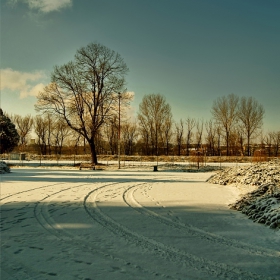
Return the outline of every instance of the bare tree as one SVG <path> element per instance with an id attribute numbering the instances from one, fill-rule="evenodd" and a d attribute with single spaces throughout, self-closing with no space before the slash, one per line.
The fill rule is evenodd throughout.
<path id="1" fill-rule="evenodd" d="M 240 154 L 242 157 L 244 154 L 244 136 L 239 126 L 238 129 L 236 131 L 238 139 L 238 142 Z"/>
<path id="2" fill-rule="evenodd" d="M 89 145 L 91 150 L 92 162 L 97 165 L 97 159 L 95 137 L 100 128 L 111 115 L 113 110 L 115 111 L 118 106 L 118 93 L 124 91 L 125 80 L 124 77 L 128 70 L 127 66 L 119 54 L 102 45 L 90 43 L 88 46 L 80 48 L 76 53 L 75 60 L 64 65 L 55 67 L 51 77 L 52 83 L 45 88 L 43 92 L 39 93 L 36 109 L 45 112 L 51 112 L 64 118 L 69 127 L 74 130 L 85 138 Z M 129 97 L 126 95 L 122 95 L 123 99 Z"/>
<path id="3" fill-rule="evenodd" d="M 274 152 L 274 156 L 277 157 L 279 152 L 280 142 L 280 131 L 276 131 L 278 132 L 274 132 L 273 135 L 273 140 Z"/>
<path id="4" fill-rule="evenodd" d="M 150 142 L 151 134 L 147 123 L 144 118 L 140 118 L 142 119 L 139 119 L 139 124 L 138 128 L 139 134 L 141 138 L 140 142 L 142 147 L 141 148 L 141 154 L 144 154 L 149 155 L 150 153 Z"/>
<path id="5" fill-rule="evenodd" d="M 229 140 L 229 144 L 230 154 L 233 155 L 237 156 L 239 152 L 239 140 L 240 140 L 239 136 L 238 129 L 235 127 L 230 134 Z"/>
<path id="6" fill-rule="evenodd" d="M 226 144 L 227 156 L 229 155 L 229 143 L 230 135 L 231 131 L 236 123 L 237 123 L 238 111 L 238 105 L 239 99 L 236 95 L 232 94 L 230 94 L 230 95 L 217 98 L 213 103 L 212 109 L 211 112 L 213 116 L 214 119 L 224 132 L 225 140 Z"/>
<path id="7" fill-rule="evenodd" d="M 103 129 L 103 131 L 105 135 L 105 139 L 106 139 L 109 146 L 110 151 L 112 155 L 117 154 L 118 144 L 118 125 L 117 116 L 114 116 L 107 121 Z"/>
<path id="8" fill-rule="evenodd" d="M 17 115 L 17 114 L 13 116 L 14 123 L 16 126 L 16 128 L 20 137 L 19 146 L 20 144 L 20 150 L 23 151 L 28 141 L 28 138 L 32 130 L 33 124 L 33 119 L 31 115 L 29 114 L 23 117 L 21 115 Z"/>
<path id="9" fill-rule="evenodd" d="M 212 120 L 211 120 L 205 122 L 206 136 L 206 142 L 208 147 L 208 153 L 213 156 L 214 155 L 215 155 L 216 136 L 216 130 L 215 125 L 214 125 Z"/>
<path id="10" fill-rule="evenodd" d="M 271 157 L 272 153 L 273 143 L 274 137 L 274 133 L 272 132 L 267 133 L 264 137 L 263 140 L 264 144 L 265 143 L 268 154 L 268 157 Z"/>
<path id="11" fill-rule="evenodd" d="M 187 136 L 186 139 L 186 155 L 189 156 L 190 154 L 190 147 L 193 135 L 193 132 L 192 131 L 196 124 L 196 123 L 195 119 L 188 117 L 186 121 Z"/>
<path id="12" fill-rule="evenodd" d="M 263 106 L 256 101 L 253 97 L 245 98 L 247 97 L 242 97 L 240 101 L 238 113 L 238 117 L 240 121 L 240 126 L 243 132 L 245 133 L 247 141 L 247 154 L 249 157 L 250 153 L 250 144 L 251 138 L 253 138 L 261 128 L 263 123 L 264 110 Z"/>
<path id="13" fill-rule="evenodd" d="M 52 131 L 54 127 L 53 128 L 54 124 L 54 119 L 52 115 L 48 113 L 45 116 L 45 123 L 47 127 L 47 133 L 46 137 L 47 141 L 47 152 L 50 156 L 51 155 L 52 143 Z"/>
<path id="14" fill-rule="evenodd" d="M 143 130 L 139 130 L 148 134 L 148 140 L 150 140 L 150 144 L 152 147 L 152 154 L 158 154 L 158 147 L 161 134 L 163 130 L 163 125 L 166 119 L 168 119 L 172 116 L 170 104 L 166 103 L 165 97 L 159 94 L 152 94 L 144 96 L 142 101 L 139 106 L 139 111 L 138 115 L 139 125 Z M 140 135 L 143 137 L 147 137 L 146 135 Z"/>
<path id="15" fill-rule="evenodd" d="M 34 120 L 34 128 L 35 132 L 38 137 L 38 143 L 40 150 L 40 154 L 45 155 L 47 154 L 47 140 L 48 128 L 47 121 L 43 116 L 37 115 Z"/>
<path id="16" fill-rule="evenodd" d="M 172 115 L 170 114 L 165 120 L 164 125 L 163 123 L 162 136 L 162 141 L 165 147 L 165 155 L 169 155 L 170 144 L 172 137 L 172 128 L 173 124 Z"/>
<path id="17" fill-rule="evenodd" d="M 137 136 L 137 126 L 136 122 L 132 122 L 126 121 L 121 127 L 121 132 L 122 130 L 121 136 L 124 148 L 124 154 L 127 155 L 132 155 L 134 146 Z"/>
<path id="18" fill-rule="evenodd" d="M 221 154 L 221 144 L 222 130 L 220 126 L 221 125 L 216 125 L 216 133 L 217 137 L 216 135 L 217 143 L 217 150 L 219 157 Z"/>
<path id="19" fill-rule="evenodd" d="M 184 124 L 182 120 L 181 118 L 180 121 L 177 123 L 175 123 L 176 142 L 177 146 L 177 153 L 179 157 L 181 155 L 181 151 L 183 142 Z"/>
<path id="20" fill-rule="evenodd" d="M 70 131 L 69 127 L 65 121 L 63 120 L 65 119 L 59 118 L 61 119 L 57 119 L 53 125 L 51 132 L 52 135 L 54 140 L 55 152 L 57 155 L 61 155 L 62 151 L 63 144 L 66 138 L 66 137 L 70 135 Z"/>
<path id="21" fill-rule="evenodd" d="M 199 119 L 196 123 L 196 150 L 199 150 L 201 148 L 202 144 L 202 139 L 203 131 L 204 123 L 203 119 L 200 123 Z"/>
<path id="22" fill-rule="evenodd" d="M 81 134 L 80 134 L 75 131 L 71 131 L 74 133 L 69 134 L 69 137 L 67 139 L 70 147 L 71 146 L 73 149 L 74 155 L 77 155 L 78 153 L 78 149 L 80 145 L 81 147 L 82 143 L 82 138 L 83 138 Z"/>

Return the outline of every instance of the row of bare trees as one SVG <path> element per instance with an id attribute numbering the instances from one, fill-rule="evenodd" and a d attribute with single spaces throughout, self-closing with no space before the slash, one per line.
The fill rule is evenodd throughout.
<path id="1" fill-rule="evenodd" d="M 176 147 L 176 153 L 179 155 L 183 154 L 189 156 L 191 149 L 199 150 L 203 148 L 204 152 L 210 155 L 220 155 L 224 147 L 226 156 L 233 155 L 251 155 L 252 151 L 253 141 L 257 141 L 262 148 L 268 147 L 268 151 L 270 155 L 278 155 L 279 145 L 279 138 L 280 132 L 271 132 L 262 139 L 262 129 L 264 113 L 264 107 L 251 97 L 242 97 L 232 94 L 218 98 L 214 100 L 211 111 L 213 119 L 207 121 L 199 120 L 189 117 L 184 121 L 182 119 L 178 122 L 173 123 L 172 118 L 171 110 L 164 97 L 158 94 L 152 94 L 144 97 L 142 102 L 139 107 L 139 111 L 138 116 L 140 137 L 144 145 L 146 154 L 155 154 L 158 150 L 158 146 L 164 148 L 165 153 L 169 154 L 170 143 L 173 143 L 173 148 Z"/>
<path id="2" fill-rule="evenodd" d="M 239 98 L 232 94 L 219 98 L 213 102 L 212 111 L 213 117 L 210 121 L 197 120 L 190 117 L 174 122 L 172 116 L 171 107 L 166 101 L 165 97 L 159 94 L 145 95 L 139 106 L 138 122 L 130 120 L 122 109 L 121 116 L 121 141 L 122 153 L 128 155 L 139 153 L 147 155 L 169 154 L 185 155 L 189 156 L 191 150 L 202 150 L 209 155 L 218 155 L 222 153 L 228 155 L 252 155 L 253 140 L 261 147 L 266 149 L 268 156 L 275 156 L 279 155 L 280 132 L 269 132 L 263 136 L 261 128 L 264 109 L 252 98 Z M 11 116 L 20 136 L 19 149 L 23 151 L 32 130 L 36 135 L 41 154 L 61 154 L 63 145 L 72 146 L 75 150 L 79 146 L 85 146 L 85 138 L 70 127 L 63 118 L 56 118 L 48 113 L 34 118 L 29 115 L 23 117 L 19 115 Z M 117 111 L 113 116 L 104 122 L 96 134 L 95 142 L 98 153 L 117 154 L 119 127 L 119 121 Z M 121 103 L 124 108 L 126 105 Z"/>
<path id="3" fill-rule="evenodd" d="M 71 147 L 72 153 L 77 153 L 79 147 L 83 147 L 82 151 L 86 152 L 87 145 L 86 140 L 82 135 L 74 131 L 67 124 L 63 118 L 56 119 L 53 115 L 48 114 L 38 115 L 34 117 L 30 115 L 23 116 L 17 114 L 13 115 L 9 115 L 10 118 L 15 125 L 20 137 L 18 148 L 18 152 L 25 152 L 31 143 L 31 139 L 37 140 L 33 143 L 40 149 L 36 152 L 40 152 L 43 155 L 49 155 L 54 154 L 61 155 L 62 153 L 63 147 Z M 118 136 L 118 119 L 115 117 L 108 120 L 100 129 L 96 135 L 96 144 L 98 153 L 111 154 L 117 154 Z M 123 153 L 127 155 L 132 155 L 135 151 L 135 144 L 137 140 L 138 134 L 136 122 L 130 122 L 124 118 L 122 113 L 121 140 Z"/>
<path id="4" fill-rule="evenodd" d="M 112 50 L 98 43 L 92 43 L 83 48 L 78 49 L 73 61 L 61 66 L 55 66 L 51 76 L 51 83 L 38 94 L 35 109 L 41 114 L 34 118 L 14 116 L 14 121 L 20 135 L 20 143 L 22 150 L 27 142 L 27 137 L 33 127 L 41 153 L 51 153 L 52 147 L 55 147 L 55 152 L 59 154 L 66 140 L 76 147 L 82 144 L 89 147 L 93 164 L 97 164 L 97 154 L 106 153 L 116 154 L 118 149 L 118 140 L 122 141 L 122 153 L 129 154 L 139 153 L 150 155 L 167 154 L 174 153 L 188 155 L 192 149 L 198 150 L 203 148 L 206 153 L 213 155 L 220 154 L 225 146 L 226 155 L 239 153 L 250 155 L 253 141 L 260 135 L 264 113 L 263 107 L 253 98 L 239 97 L 233 94 L 221 97 L 215 100 L 212 107 L 212 119 L 208 121 L 194 119 L 189 117 L 185 120 L 174 122 L 170 106 L 163 95 L 157 94 L 151 94 L 144 96 L 139 106 L 137 120 L 133 121 L 126 117 L 125 111 L 132 97 L 125 89 L 125 76 L 128 72 L 128 68 L 121 56 Z M 263 144 L 269 147 L 269 152 L 277 155 L 279 147 L 279 132 L 272 132 L 262 138 Z"/>
<path id="5" fill-rule="evenodd" d="M 20 152 L 24 152 L 26 149 L 26 145 L 30 144 L 30 140 L 35 134 L 37 139 L 36 143 L 39 147 L 40 153 L 45 155 L 54 152 L 57 154 L 61 154 L 65 139 L 69 136 L 71 132 L 67 124 L 61 119 L 56 119 L 51 115 L 48 114 L 44 115 L 38 115 L 34 117 L 30 115 L 23 116 L 16 114 L 9 116 L 15 125 L 17 130 L 20 137 L 18 148 Z M 54 149 L 54 151 L 51 150 Z"/>
<path id="6" fill-rule="evenodd" d="M 91 44 L 76 51 L 74 60 L 64 65 L 55 67 L 51 77 L 52 83 L 39 93 L 36 109 L 41 112 L 54 115 L 64 120 L 70 128 L 86 140 L 91 150 L 93 164 L 97 162 L 97 149 L 105 126 L 107 141 L 110 145 L 111 152 L 116 151 L 116 137 L 119 138 L 119 130 L 116 134 L 117 111 L 121 97 L 123 108 L 131 98 L 124 89 L 125 81 L 125 76 L 128 71 L 127 66 L 119 54 L 100 44 Z M 204 129 L 206 129 L 209 148 L 213 154 L 221 151 L 221 146 L 225 142 L 227 155 L 232 154 L 232 146 L 240 145 L 240 153 L 244 153 L 243 149 L 245 141 L 247 149 L 246 154 L 249 155 L 252 139 L 256 138 L 261 130 L 264 113 L 263 107 L 253 97 L 245 98 L 231 94 L 215 100 L 212 107 L 213 121 L 206 122 L 188 119 L 187 124 L 186 154 L 189 154 L 192 139 L 197 150 L 202 146 Z M 144 97 L 139 107 L 138 120 L 138 136 L 142 146 L 142 152 L 149 154 L 158 154 L 163 147 L 165 155 L 169 153 L 172 135 L 176 135 L 177 151 L 180 155 L 184 136 L 183 130 L 184 126 L 183 120 L 175 125 L 175 132 L 171 131 L 173 125 L 171 109 L 164 97 L 158 94 L 151 94 Z M 132 153 L 133 147 L 132 135 L 137 143 L 136 128 L 131 129 L 123 125 L 123 134 L 125 138 L 125 153 Z M 194 126 L 197 130 L 193 136 Z"/>
<path id="7" fill-rule="evenodd" d="M 250 153 L 250 149 L 251 139 L 254 139 L 260 132 L 263 124 L 264 110 L 263 106 L 260 104 L 252 97 L 247 98 L 245 97 L 239 98 L 237 95 L 231 94 L 230 95 L 221 97 L 215 100 L 212 107 L 212 114 L 215 121 L 217 125 L 221 128 L 226 144 L 227 155 L 229 155 L 229 145 L 232 137 L 236 135 L 233 134 L 238 134 L 240 143 L 243 147 L 243 141 L 246 140 L 247 151 L 247 155 L 251 154 Z"/>

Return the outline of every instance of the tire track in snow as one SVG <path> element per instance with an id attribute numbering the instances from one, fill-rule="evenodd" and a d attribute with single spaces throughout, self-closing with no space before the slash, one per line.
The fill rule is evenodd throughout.
<path id="1" fill-rule="evenodd" d="M 0 199 L 0 201 L 6 200 L 7 199 L 11 197 L 17 196 L 17 195 L 29 192 L 36 190 L 52 187 L 58 185 L 67 184 L 65 183 L 54 183 L 56 184 L 46 185 L 39 187 L 34 188 L 23 191 L 18 192 L 8 195 L 7 196 Z M 4 205 L 8 203 L 12 203 L 10 202 L 5 203 L 1 204 Z"/>
<path id="2" fill-rule="evenodd" d="M 134 193 L 138 188 L 133 186 L 126 190 L 123 194 L 123 199 L 128 206 L 142 214 L 153 218 L 161 223 L 176 229 L 182 230 L 195 237 L 206 240 L 215 244 L 223 244 L 227 246 L 245 250 L 251 253 L 251 254 L 267 256 L 272 257 L 280 257 L 280 252 L 275 250 L 267 249 L 242 242 L 235 240 L 227 238 L 205 231 L 192 225 L 186 224 L 179 221 L 175 221 L 172 219 L 161 215 L 147 208 L 139 203 L 135 198 Z M 157 205 L 160 206 L 160 202 L 157 202 Z"/>
<path id="3" fill-rule="evenodd" d="M 14 254 L 11 253 L 6 250 L 11 247 L 5 244 L 1 244 L 1 269 L 7 273 L 13 279 L 19 280 L 24 279 L 38 279 L 38 272 L 34 268 L 15 258 Z M 2 217 L 5 212 L 9 210 L 2 209 L 3 206 L 14 203 L 18 203 L 18 201 L 22 202 L 20 199 L 20 195 L 30 192 L 39 191 L 43 189 L 51 188 L 60 185 L 67 184 L 65 183 L 56 183 L 54 184 L 46 185 L 22 191 L 17 192 L 6 196 L 0 199 L 1 203 L 1 232 L 3 230 L 2 228 L 5 224 L 4 218 L 2 221 Z M 37 202 L 28 202 L 27 207 L 26 205 L 17 210 L 23 211 L 27 208 L 30 208 L 30 204 Z M 13 197 L 17 197 L 17 201 L 2 202 L 8 199 Z M 14 226 L 18 223 L 15 222 Z M 16 275 L 14 275 L 16 271 Z"/>
<path id="4" fill-rule="evenodd" d="M 161 273 L 144 268 L 134 263 L 123 258 L 118 257 L 103 250 L 96 246 L 93 246 L 91 242 L 77 238 L 78 237 L 66 230 L 54 221 L 49 213 L 47 209 L 51 201 L 53 196 L 60 194 L 65 191 L 84 186 L 89 184 L 92 189 L 92 183 L 87 183 L 61 190 L 51 195 L 48 195 L 39 201 L 36 205 L 34 209 L 34 214 L 36 219 L 43 228 L 51 234 L 60 240 L 66 242 L 73 244 L 81 248 L 85 251 L 91 252 L 94 251 L 101 255 L 105 258 L 109 258 L 115 262 L 120 262 L 124 267 L 128 265 L 133 269 L 146 273 L 150 275 L 155 275 L 167 277 Z M 118 183 L 112 183 L 104 185 L 98 187 L 93 191 L 97 191 L 103 192 L 106 187 L 111 187 L 124 183 L 122 182 Z M 92 218 L 87 209 L 84 204 L 84 208 L 87 214 Z M 169 279 L 177 279 L 171 276 L 168 276 Z M 123 189 L 122 184 L 118 189 Z M 116 191 L 116 189 L 113 190 Z"/>
<path id="5" fill-rule="evenodd" d="M 98 206 L 96 202 L 98 200 L 98 196 L 101 192 L 100 188 L 88 193 L 84 201 L 84 206 L 89 215 L 96 221 L 119 237 L 123 238 L 128 242 L 149 250 L 151 252 L 157 252 L 157 255 L 176 263 L 181 263 L 182 265 L 189 266 L 195 269 L 204 271 L 221 279 L 246 279 L 250 280 L 263 279 L 263 276 L 253 273 L 241 270 L 237 268 L 224 264 L 205 259 L 167 245 L 166 245 L 151 238 L 146 237 L 122 225 L 114 220 L 104 213 L 102 211 Z M 131 188 L 139 187 L 139 185 L 143 185 L 144 183 L 137 185 L 131 186 Z M 266 278 L 270 280 L 274 278 Z"/>
<path id="6" fill-rule="evenodd" d="M 64 183 L 57 183 L 45 185 L 38 187 L 33 188 L 26 190 L 20 191 L 6 196 L 0 199 L 1 210 L 0 221 L 0 225 L 1 231 L 8 230 L 4 228 L 3 228 L 6 222 L 5 221 L 5 217 L 4 219 L 3 214 L 7 212 L 16 209 L 13 207 L 10 209 L 5 209 L 5 206 L 20 203 L 22 204 L 23 202 L 21 199 L 21 195 L 27 193 L 31 193 L 35 191 L 40 191 L 41 195 L 41 191 L 50 188 L 67 184 L 66 182 Z M 26 208 L 30 207 L 31 204 L 35 204 L 32 202 L 26 201 L 27 204 L 26 204 L 20 208 L 17 209 L 18 213 L 19 211 L 21 212 L 26 210 Z M 6 202 L 4 201 L 11 198 L 14 198 L 14 200 L 8 201 Z M 24 214 L 19 214 L 22 215 Z M 9 229 L 12 227 L 8 228 Z"/>
<path id="7" fill-rule="evenodd" d="M 71 235 L 65 231 L 62 227 L 53 220 L 47 209 L 53 197 L 66 191 L 68 191 L 74 188 L 77 188 L 88 185 L 92 185 L 92 183 L 85 183 L 65 188 L 63 189 L 47 195 L 40 200 L 35 203 L 35 206 L 33 210 L 34 216 L 37 221 L 41 226 L 43 228 L 50 233 L 58 238 L 62 240 L 67 241 L 71 240 Z M 65 236 L 64 237 L 60 234 L 63 229 L 63 231 Z"/>
<path id="8" fill-rule="evenodd" d="M 88 186 L 91 190 L 93 182 L 86 183 L 64 188 L 47 195 L 45 194 L 43 198 L 36 202 L 31 203 L 35 204 L 33 211 L 34 216 L 39 225 L 49 234 L 60 240 L 69 244 L 77 246 L 78 248 L 82 248 L 83 252 L 96 252 L 106 259 L 119 263 L 128 270 L 135 270 L 148 275 L 148 277 L 156 275 L 159 276 L 166 276 L 157 271 L 147 269 L 128 261 L 123 258 L 118 257 L 105 251 L 101 248 L 93 245 L 90 241 L 80 239 L 59 225 L 52 217 L 50 206 L 53 198 L 56 196 L 73 189 Z M 11 246 L 2 245 L 2 254 L 5 253 L 5 258 L 2 258 L 1 263 L 1 267 L 8 275 L 12 275 L 12 279 L 37 279 L 38 274 L 42 273 L 23 263 L 20 259 L 16 260 L 14 256 L 6 250 Z M 19 195 L 29 192 L 37 191 L 42 189 L 46 189 L 67 184 L 69 185 L 68 181 L 67 183 L 57 183 L 34 188 L 14 193 L 3 198 L 0 200 L 2 201 L 12 197 L 17 197 L 17 201 L 10 201 L 1 204 L 3 205 L 19 201 L 21 202 Z M 104 187 L 115 186 L 119 184 L 123 184 L 123 182 L 113 183 L 100 186 L 98 189 L 104 189 Z M 176 279 L 171 276 L 167 276 L 171 279 Z M 83 198 L 82 200 L 82 208 L 83 206 Z M 123 189 L 123 186 L 118 188 Z M 28 206 L 30 209 L 30 202 Z M 17 276 L 14 275 L 16 272 Z"/>

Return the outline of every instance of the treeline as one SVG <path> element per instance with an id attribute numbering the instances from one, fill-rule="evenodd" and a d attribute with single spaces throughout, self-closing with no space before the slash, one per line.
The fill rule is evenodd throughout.
<path id="1" fill-rule="evenodd" d="M 164 96 L 157 94 L 149 94 L 143 97 L 135 121 L 129 118 L 126 110 L 133 96 L 125 88 L 125 77 L 129 69 L 121 56 L 114 51 L 98 43 L 91 43 L 77 50 L 73 60 L 63 65 L 55 66 L 51 76 L 51 83 L 38 93 L 35 108 L 39 115 L 35 117 L 15 115 L 10 117 L 15 125 L 20 138 L 18 148 L 21 152 L 26 149 L 32 130 L 36 136 L 35 146 L 39 148 L 39 154 L 60 154 L 67 148 L 77 154 L 83 146 L 85 152 L 88 147 L 92 163 L 98 164 L 97 154 L 119 154 L 132 155 L 136 154 L 147 155 L 189 155 L 193 153 L 212 155 L 252 155 L 255 149 L 262 149 L 270 156 L 279 156 L 280 130 L 264 134 L 262 132 L 264 109 L 254 98 L 239 97 L 233 94 L 215 99 L 211 108 L 212 120 L 195 119 L 190 116 L 185 116 L 176 123 L 173 118 L 171 108 Z M 0 135 L 8 143 L 13 137 L 7 137 L 9 130 L 7 125 L 7 135 Z M 1 146 L 2 152 L 7 148 Z"/>
<path id="2" fill-rule="evenodd" d="M 117 111 L 108 118 L 96 133 L 95 142 L 97 154 L 114 155 L 118 153 L 118 144 L 120 132 L 120 152 L 124 155 L 190 155 L 199 152 L 208 156 L 227 155 L 245 155 L 250 156 L 257 150 L 262 150 L 268 156 L 279 156 L 280 131 L 271 131 L 266 134 L 262 133 L 262 121 L 265 109 L 253 98 L 240 98 L 233 94 L 216 99 L 213 103 L 211 111 L 213 118 L 207 121 L 187 117 L 176 122 L 173 120 L 171 108 L 164 96 L 157 94 L 145 95 L 139 106 L 137 118 L 133 120 L 127 116 L 125 106 L 120 107 L 120 112 Z M 34 117 L 30 115 L 8 115 L 15 125 L 19 136 L 19 141 L 16 150 L 23 152 L 27 151 L 44 155 L 76 154 L 90 153 L 90 148 L 82 135 L 70 128 L 63 118 L 58 118 L 50 114 L 38 115 Z M 37 136 L 32 143 L 32 134 Z"/>

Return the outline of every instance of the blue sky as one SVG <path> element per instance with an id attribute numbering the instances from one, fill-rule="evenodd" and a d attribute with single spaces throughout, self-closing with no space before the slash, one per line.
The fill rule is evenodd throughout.
<path id="1" fill-rule="evenodd" d="M 77 49 L 93 42 L 98 42 L 120 53 L 130 69 L 127 79 L 127 90 L 136 93 L 132 105 L 136 114 L 140 102 L 145 94 L 158 93 L 164 95 L 171 106 L 175 121 L 189 117 L 207 120 L 211 118 L 211 106 L 216 98 L 233 93 L 239 96 L 253 96 L 263 105 L 266 112 L 264 122 L 264 131 L 280 131 L 280 1 L 276 0 L 140 0 L 36 0 L 1 0 L 1 55 L 0 59 L 1 77 L 1 106 L 6 112 L 24 115 L 30 113 L 35 116 L 34 105 L 36 101 L 36 95 L 50 80 L 50 74 L 54 66 L 66 63 L 73 59 Z"/>

